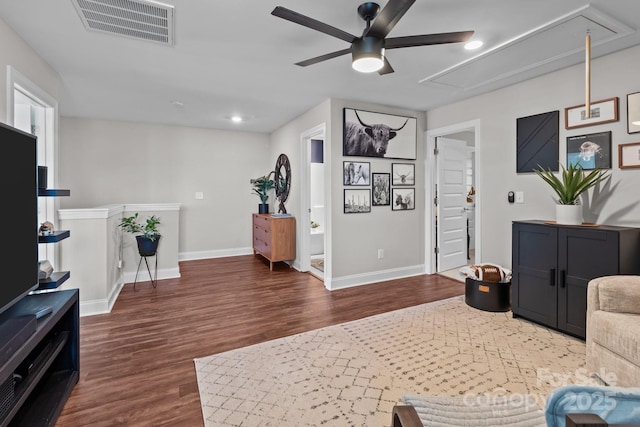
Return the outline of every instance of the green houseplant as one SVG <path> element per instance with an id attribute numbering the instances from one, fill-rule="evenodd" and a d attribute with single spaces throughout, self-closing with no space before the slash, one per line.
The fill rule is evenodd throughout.
<path id="1" fill-rule="evenodd" d="M 122 218 L 120 223 L 117 225 L 127 232 L 134 234 L 136 238 L 140 256 L 153 256 L 157 251 L 157 249 L 161 235 L 158 230 L 158 225 L 160 224 L 160 220 L 157 216 L 153 215 L 149 217 L 142 223 L 139 219 L 139 213 L 135 213 L 134 215 Z"/>
<path id="2" fill-rule="evenodd" d="M 258 195 L 261 201 L 259 205 L 259 213 L 263 214 L 268 213 L 269 207 L 267 203 L 268 199 L 268 191 L 274 187 L 275 181 L 271 178 L 274 173 L 272 170 L 269 174 L 254 179 L 250 179 L 250 183 L 253 187 L 252 190 L 254 194 Z"/>
<path id="3" fill-rule="evenodd" d="M 551 169 L 545 169 L 539 166 L 534 172 L 550 185 L 557 195 L 556 222 L 563 224 L 582 224 L 582 209 L 579 198 L 582 194 L 599 183 L 607 179 L 610 171 L 596 168 L 588 172 L 584 170 L 579 164 L 570 164 L 568 168 L 561 165 L 562 171 L 558 178 Z"/>

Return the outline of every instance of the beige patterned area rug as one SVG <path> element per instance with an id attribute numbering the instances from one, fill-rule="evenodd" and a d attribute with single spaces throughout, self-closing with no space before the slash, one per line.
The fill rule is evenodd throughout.
<path id="1" fill-rule="evenodd" d="M 557 386 L 586 381 L 584 342 L 527 321 L 512 318 L 511 313 L 494 313 L 477 310 L 466 305 L 462 296 L 413 307 L 275 340 L 194 360 L 205 426 L 390 426 L 392 408 L 405 393 L 447 396 L 465 396 L 517 394 L 530 393 L 543 404 L 547 394 Z"/>

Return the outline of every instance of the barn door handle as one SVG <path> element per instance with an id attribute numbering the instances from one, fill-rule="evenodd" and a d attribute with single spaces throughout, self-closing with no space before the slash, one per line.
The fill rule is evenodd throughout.
<path id="1" fill-rule="evenodd" d="M 550 284 L 551 286 L 555 286 L 556 276 L 556 269 L 552 268 L 551 270 L 550 268 Z"/>
<path id="2" fill-rule="evenodd" d="M 565 270 L 561 270 L 560 277 L 560 286 L 561 288 L 565 288 L 566 284 L 566 272 Z"/>

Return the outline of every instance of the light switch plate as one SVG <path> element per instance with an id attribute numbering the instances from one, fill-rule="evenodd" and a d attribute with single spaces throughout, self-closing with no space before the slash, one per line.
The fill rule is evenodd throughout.
<path id="1" fill-rule="evenodd" d="M 522 191 L 516 191 L 515 194 L 515 202 L 518 203 L 524 203 L 524 192 Z"/>

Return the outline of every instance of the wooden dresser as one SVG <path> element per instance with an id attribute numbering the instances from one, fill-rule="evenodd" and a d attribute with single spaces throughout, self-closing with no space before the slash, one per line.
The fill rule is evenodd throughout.
<path id="1" fill-rule="evenodd" d="M 281 261 L 290 261 L 290 267 L 291 269 L 296 255 L 295 240 L 295 217 L 273 217 L 269 214 L 253 214 L 253 247 L 254 255 L 259 254 L 270 260 L 270 269 L 273 270 L 273 263 Z"/>

